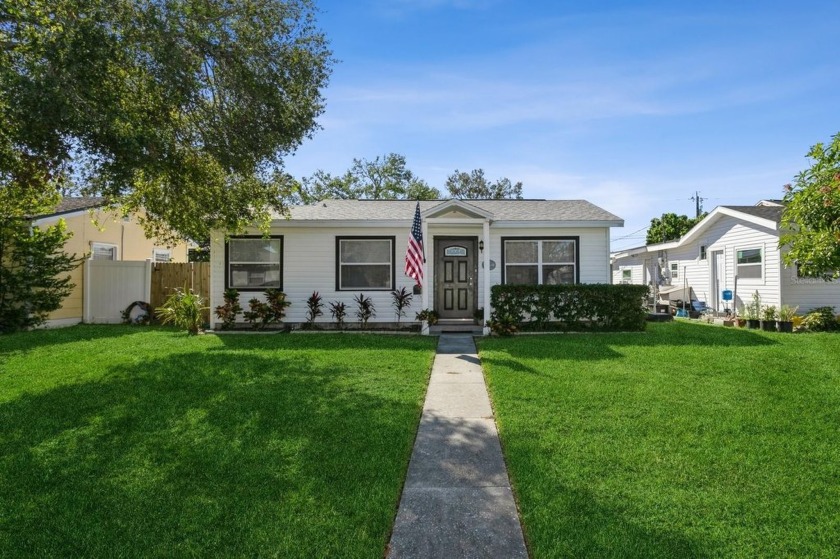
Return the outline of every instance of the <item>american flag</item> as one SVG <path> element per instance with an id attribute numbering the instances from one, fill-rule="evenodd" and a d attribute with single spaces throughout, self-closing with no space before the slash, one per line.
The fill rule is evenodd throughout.
<path id="1" fill-rule="evenodd" d="M 409 238 L 405 260 L 405 276 L 414 278 L 418 286 L 422 286 L 423 280 L 423 263 L 425 262 L 421 224 L 419 201 L 416 206 L 415 214 Z"/>

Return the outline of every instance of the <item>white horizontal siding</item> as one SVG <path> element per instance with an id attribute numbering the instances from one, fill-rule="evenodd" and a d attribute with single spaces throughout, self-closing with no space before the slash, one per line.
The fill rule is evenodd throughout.
<path id="1" fill-rule="evenodd" d="M 817 307 L 828 306 L 834 307 L 835 312 L 840 312 L 840 280 L 826 281 L 816 278 L 797 278 L 795 267 L 787 267 L 783 265 L 781 276 L 781 290 L 783 303 L 792 307 L 799 307 L 798 314 L 804 314 Z"/>
<path id="2" fill-rule="evenodd" d="M 630 269 L 631 275 L 630 284 L 643 285 L 647 283 L 644 270 L 644 259 L 650 257 L 646 254 L 633 257 L 629 256 L 616 261 L 613 266 L 612 273 L 612 284 L 623 284 L 623 272 Z"/>
<path id="3" fill-rule="evenodd" d="M 289 322 L 305 321 L 306 301 L 313 291 L 318 291 L 325 302 L 342 301 L 348 305 L 348 322 L 355 321 L 353 297 L 359 292 L 335 290 L 335 240 L 337 236 L 360 236 L 367 235 L 395 237 L 395 265 L 396 288 L 405 287 L 412 290 L 414 280 L 404 275 L 404 257 L 408 239 L 409 228 L 345 228 L 273 227 L 270 235 L 282 235 L 284 240 L 283 271 L 283 290 L 291 303 L 285 319 Z M 491 228 L 489 246 L 485 246 L 495 264 L 495 269 L 491 271 L 491 283 L 496 284 L 501 282 L 501 237 L 546 237 L 569 236 L 580 237 L 580 282 L 585 283 L 606 283 L 610 281 L 608 228 L 509 228 L 495 229 Z M 430 308 L 434 308 L 434 292 L 431 280 L 434 276 L 434 238 L 439 237 L 476 237 L 482 241 L 483 231 L 480 222 L 473 227 L 430 224 L 425 244 L 427 256 L 427 286 Z M 222 304 L 225 285 L 225 247 L 222 233 L 214 233 L 211 243 L 211 310 Z M 375 322 L 393 322 L 396 318 L 391 305 L 391 291 L 364 291 L 365 295 L 371 297 L 376 309 Z M 422 307 L 421 295 L 415 295 L 405 320 L 413 321 L 415 315 Z M 251 297 L 264 298 L 262 292 L 240 292 L 240 302 L 244 309 Z M 482 294 L 484 269 L 478 263 L 478 293 Z M 332 322 L 327 309 L 318 321 Z M 479 295 L 478 306 L 485 304 Z M 214 315 L 211 320 L 214 326 L 216 321 Z"/>

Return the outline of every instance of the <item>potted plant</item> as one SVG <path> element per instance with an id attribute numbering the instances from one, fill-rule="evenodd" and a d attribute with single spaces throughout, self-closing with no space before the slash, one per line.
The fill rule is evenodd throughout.
<path id="1" fill-rule="evenodd" d="M 744 306 L 744 311 L 743 315 L 746 320 L 748 330 L 749 329 L 760 329 L 760 318 L 761 302 L 759 292 L 755 291 L 752 297 L 752 302 Z"/>
<path id="2" fill-rule="evenodd" d="M 777 317 L 776 328 L 778 332 L 792 333 L 793 329 L 793 319 L 799 307 L 791 307 L 787 305 L 782 305 L 777 312 Z"/>
<path id="3" fill-rule="evenodd" d="M 762 308 L 761 319 L 761 329 L 764 331 L 776 331 L 776 307 L 772 305 L 767 305 Z"/>
<path id="4" fill-rule="evenodd" d="M 440 317 L 436 311 L 429 309 L 424 309 L 416 314 L 416 321 L 427 322 L 429 326 L 436 325 Z"/>

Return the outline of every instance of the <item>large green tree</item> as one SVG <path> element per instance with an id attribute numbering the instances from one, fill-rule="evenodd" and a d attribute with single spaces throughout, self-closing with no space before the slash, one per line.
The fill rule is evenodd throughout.
<path id="1" fill-rule="evenodd" d="M 783 257 L 789 266 L 797 265 L 803 275 L 828 278 L 840 278 L 840 132 L 827 145 L 820 143 L 813 145 L 807 155 L 812 164 L 809 168 L 796 175 L 793 184 L 785 185 L 785 206 L 782 216 L 783 233 L 780 238 L 780 246 L 788 248 Z"/>
<path id="2" fill-rule="evenodd" d="M 332 59 L 323 33 L 316 28 L 314 7 L 309 0 L 29 0 L 0 2 L 0 190 L 18 186 L 46 196 L 62 184 L 60 177 L 74 177 L 88 193 L 105 195 L 128 211 L 145 208 L 147 230 L 154 234 L 174 232 L 202 239 L 212 227 L 236 229 L 248 222 L 265 220 L 271 210 L 283 211 L 281 199 L 294 186 L 281 171 L 283 159 L 314 131 L 325 104 L 321 93 L 328 80 Z"/>
<path id="3" fill-rule="evenodd" d="M 523 199 L 522 190 L 523 186 L 521 182 L 513 183 L 509 179 L 504 177 L 492 182 L 487 179 L 483 169 L 475 169 L 468 173 L 457 170 L 446 179 L 446 188 L 451 197 L 459 199 Z"/>
<path id="4" fill-rule="evenodd" d="M 646 244 L 655 244 L 679 239 L 707 215 L 706 212 L 695 218 L 690 218 L 685 215 L 678 215 L 675 213 L 664 213 L 660 218 L 652 218 L 646 236 Z"/>
<path id="5" fill-rule="evenodd" d="M 414 199 L 419 200 L 440 199 L 441 193 L 416 176 L 407 166 L 405 156 L 393 152 L 372 160 L 364 159 L 354 159 L 351 168 L 342 175 L 336 177 L 320 169 L 302 181 L 300 196 L 301 200 L 306 203 L 324 199 Z"/>

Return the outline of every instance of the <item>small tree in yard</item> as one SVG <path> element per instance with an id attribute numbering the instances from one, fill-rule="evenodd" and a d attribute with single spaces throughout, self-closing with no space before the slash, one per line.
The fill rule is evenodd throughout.
<path id="1" fill-rule="evenodd" d="M 783 232 L 778 245 L 789 249 L 782 253 L 787 266 L 798 266 L 799 274 L 828 279 L 840 277 L 840 132 L 833 137 L 829 145 L 818 143 L 810 149 L 808 156 L 812 161 L 812 166 L 795 176 L 794 183 L 785 186 L 785 206 L 781 221 Z"/>
<path id="2" fill-rule="evenodd" d="M 66 253 L 62 249 L 72 234 L 67 231 L 63 221 L 45 228 L 31 227 L 28 219 L 0 215 L 0 332 L 9 332 L 38 326 L 44 323 L 49 313 L 61 308 L 61 301 L 69 295 L 74 286 L 67 274 L 81 263 L 83 259 Z"/>

